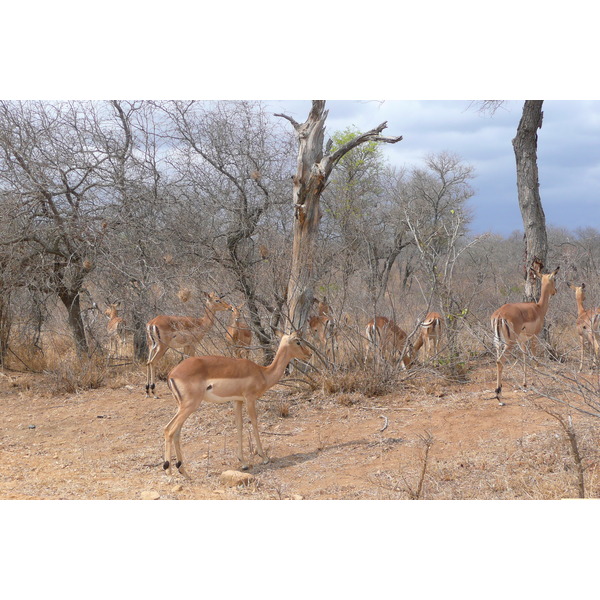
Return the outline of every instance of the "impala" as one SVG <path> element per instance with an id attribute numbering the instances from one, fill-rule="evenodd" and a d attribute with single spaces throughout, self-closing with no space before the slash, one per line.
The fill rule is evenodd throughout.
<path id="1" fill-rule="evenodd" d="M 183 348 L 183 354 L 194 355 L 194 349 L 214 325 L 215 313 L 219 311 L 231 310 L 232 306 L 213 293 L 205 293 L 205 315 L 201 318 L 160 315 L 149 321 L 146 326 L 148 340 L 149 352 L 147 363 L 147 373 L 146 398 L 151 390 L 155 399 L 155 366 L 169 348 Z"/>
<path id="2" fill-rule="evenodd" d="M 576 322 L 576 327 L 580 342 L 581 353 L 579 371 L 583 370 L 586 338 L 593 350 L 595 364 L 598 363 L 600 344 L 599 345 L 600 335 L 600 308 L 596 308 L 585 310 L 583 302 L 585 301 L 585 285 L 583 282 L 580 286 L 567 282 L 568 286 L 575 291 L 578 314 Z"/>
<path id="3" fill-rule="evenodd" d="M 548 308 L 549 298 L 556 293 L 555 279 L 559 266 L 552 273 L 542 275 L 538 270 L 530 269 L 535 277 L 541 280 L 541 290 L 539 302 L 524 302 L 504 304 L 491 315 L 491 324 L 494 335 L 494 345 L 496 349 L 497 385 L 495 390 L 496 398 L 501 406 L 504 404 L 500 400 L 502 388 L 502 374 L 506 353 L 512 349 L 517 342 L 523 353 L 523 387 L 526 387 L 526 351 L 528 342 L 540 333 L 543 327 L 545 318 Z"/>
<path id="4" fill-rule="evenodd" d="M 420 333 L 414 345 L 413 349 L 414 357 L 423 345 L 426 358 L 431 358 L 438 354 L 441 338 L 443 326 L 443 318 L 438 312 L 429 312 L 420 324 Z"/>
<path id="5" fill-rule="evenodd" d="M 126 323 L 124 319 L 118 316 L 118 309 L 121 303 L 119 302 L 113 303 L 109 303 L 104 313 L 109 319 L 107 326 L 107 330 L 109 338 L 109 352 L 108 357 L 120 357 L 125 344 L 126 327 Z"/>
<path id="6" fill-rule="evenodd" d="M 310 317 L 308 321 L 309 330 L 312 336 L 319 346 L 325 353 L 328 358 L 334 358 L 335 350 L 335 322 L 331 313 L 331 308 L 327 303 L 325 297 L 321 302 L 315 298 L 312 302 L 317 303 L 317 314 Z"/>
<path id="7" fill-rule="evenodd" d="M 374 319 L 370 320 L 366 327 L 366 335 L 370 348 L 377 349 L 388 359 L 393 359 L 397 353 L 400 353 L 405 368 L 409 368 L 411 363 L 410 345 L 407 341 L 407 333 L 391 320 L 385 317 L 379 316 Z"/>
<path id="8" fill-rule="evenodd" d="M 243 303 L 238 306 L 232 306 L 232 317 L 226 333 L 226 341 L 232 348 L 237 358 L 248 358 L 252 339 L 252 333 L 246 322 L 241 314 Z"/>
<path id="9" fill-rule="evenodd" d="M 252 426 L 259 456 L 263 459 L 263 464 L 269 463 L 269 459 L 263 449 L 260 439 L 257 421 L 256 404 L 257 399 L 280 380 L 287 366 L 293 358 L 308 359 L 312 353 L 297 333 L 283 336 L 272 363 L 268 367 L 260 366 L 250 360 L 220 356 L 207 356 L 187 358 L 172 369 L 168 376 L 168 385 L 178 405 L 176 414 L 164 429 L 165 449 L 163 468 L 167 475 L 171 474 L 172 448 L 174 444 L 177 462 L 176 467 L 183 476 L 189 477 L 183 467 L 183 458 L 180 441 L 181 429 L 187 418 L 198 409 L 202 402 L 225 404 L 233 402 L 237 434 L 237 455 L 244 471 L 250 466 L 244 461 L 242 435 L 242 410 L 245 403 Z"/>

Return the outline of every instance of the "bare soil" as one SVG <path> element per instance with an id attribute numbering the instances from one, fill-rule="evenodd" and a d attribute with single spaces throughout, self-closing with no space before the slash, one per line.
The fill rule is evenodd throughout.
<path id="1" fill-rule="evenodd" d="M 525 393 L 506 391 L 506 406 L 499 407 L 491 392 L 495 373 L 491 362 L 481 362 L 469 371 L 466 381 L 453 383 L 431 374 L 402 384 L 394 394 L 371 398 L 358 394 L 327 395 L 323 390 L 293 390 L 289 384 L 276 386 L 259 404 L 259 426 L 270 463 L 263 465 L 257 455 L 252 458 L 254 480 L 248 486 L 228 487 L 219 482 L 222 471 L 239 468 L 235 450 L 235 428 L 232 407 L 205 405 L 185 423 L 181 437 L 189 480 L 176 472 L 171 479 L 163 473 L 163 428 L 175 413 L 175 404 L 163 380 L 158 383 L 159 399 L 145 399 L 143 390 L 144 376 L 141 369 L 121 373 L 122 385 L 58 395 L 48 392 L 45 376 L 7 371 L 0 379 L 0 396 L 3 408 L 0 424 L 0 499 L 141 499 L 147 491 L 162 499 L 431 499 L 558 499 L 578 496 L 577 476 L 569 443 L 557 420 L 533 405 Z M 600 461 L 594 419 L 573 416 L 586 471 L 586 497 L 600 496 Z M 250 427 L 245 417 L 244 450 L 249 453 Z"/>

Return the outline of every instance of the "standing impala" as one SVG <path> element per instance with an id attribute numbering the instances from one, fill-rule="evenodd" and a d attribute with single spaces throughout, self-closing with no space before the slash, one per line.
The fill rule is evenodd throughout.
<path id="1" fill-rule="evenodd" d="M 107 325 L 107 330 L 109 338 L 109 357 L 120 357 L 125 344 L 126 324 L 125 320 L 118 316 L 118 309 L 121 303 L 120 301 L 113 303 L 109 303 L 105 311 L 105 315 L 109 318 Z"/>
<path id="2" fill-rule="evenodd" d="M 420 324 L 420 333 L 414 345 L 413 349 L 414 357 L 423 345 L 425 355 L 428 359 L 438 354 L 441 338 L 443 326 L 443 318 L 438 312 L 429 312 Z"/>
<path id="3" fill-rule="evenodd" d="M 530 302 L 508 303 L 496 310 L 491 316 L 491 324 L 494 334 L 494 345 L 496 349 L 497 381 L 495 392 L 500 405 L 505 405 L 500 400 L 502 388 L 502 374 L 506 354 L 517 342 L 523 353 L 523 387 L 526 387 L 526 351 L 529 340 L 539 334 L 543 327 L 546 313 L 548 309 L 549 298 L 556 293 L 555 279 L 559 266 L 552 273 L 542 275 L 538 270 L 530 269 L 535 277 L 541 280 L 541 290 L 539 302 Z"/>
<path id="4" fill-rule="evenodd" d="M 311 334 L 314 339 L 328 358 L 335 360 L 335 323 L 331 313 L 331 308 L 328 304 L 325 297 L 321 302 L 315 298 L 312 302 L 317 303 L 317 314 L 310 317 L 308 321 L 308 327 Z"/>
<path id="5" fill-rule="evenodd" d="M 147 363 L 147 373 L 146 398 L 151 390 L 155 399 L 155 366 L 169 348 L 183 348 L 184 354 L 194 355 L 194 349 L 213 326 L 215 319 L 215 313 L 219 311 L 231 310 L 232 306 L 213 293 L 208 294 L 204 293 L 206 303 L 205 314 L 202 318 L 160 315 L 149 321 L 146 326 L 148 340 L 149 352 Z"/>
<path id="6" fill-rule="evenodd" d="M 579 371 L 583 370 L 586 338 L 593 350 L 595 363 L 598 364 L 600 346 L 599 342 L 600 338 L 600 308 L 596 308 L 585 310 L 583 303 L 585 299 L 585 285 L 583 282 L 580 286 L 567 282 L 568 286 L 575 291 L 575 294 L 578 312 L 576 323 L 577 332 L 579 337 L 581 350 Z"/>
<path id="7" fill-rule="evenodd" d="M 248 326 L 244 318 L 241 314 L 243 303 L 238 306 L 232 306 L 232 315 L 230 323 L 227 329 L 226 338 L 227 343 L 232 347 L 234 353 L 237 358 L 249 358 L 250 347 L 252 340 L 252 332 Z"/>
<path id="8" fill-rule="evenodd" d="M 257 422 L 256 401 L 266 391 L 278 383 L 292 358 L 309 359 L 311 352 L 296 332 L 283 336 L 272 363 L 267 367 L 260 366 L 250 360 L 219 356 L 189 357 L 172 369 L 168 376 L 168 385 L 178 405 L 178 411 L 164 429 L 165 449 L 163 468 L 167 475 L 171 474 L 172 445 L 174 445 L 177 462 L 176 466 L 182 475 L 189 477 L 183 467 L 183 458 L 180 442 L 181 429 L 187 418 L 198 409 L 202 401 L 221 404 L 233 402 L 238 444 L 237 455 L 244 471 L 249 468 L 243 457 L 242 426 L 242 411 L 244 402 L 251 421 L 259 455 L 265 464 L 269 462 L 260 440 Z"/>
<path id="9" fill-rule="evenodd" d="M 385 317 L 378 316 L 367 324 L 365 333 L 368 341 L 369 347 L 379 351 L 382 355 L 389 359 L 394 359 L 397 354 L 403 355 L 402 360 L 404 367 L 408 369 L 411 365 L 410 344 L 407 344 L 407 333 L 402 329 L 393 321 Z"/>

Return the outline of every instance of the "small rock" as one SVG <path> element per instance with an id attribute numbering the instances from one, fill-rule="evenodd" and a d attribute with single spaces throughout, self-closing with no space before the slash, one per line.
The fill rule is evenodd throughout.
<path id="1" fill-rule="evenodd" d="M 174 486 L 171 491 L 174 493 L 180 492 L 184 489 L 182 485 L 179 484 Z"/>
<path id="2" fill-rule="evenodd" d="M 36 425 L 32 425 L 34 424 L 30 425 L 27 427 L 30 429 L 36 429 Z"/>
<path id="3" fill-rule="evenodd" d="M 141 499 L 144 500 L 157 500 L 160 498 L 160 494 L 158 492 L 154 491 L 143 491 L 141 494 Z"/>
<path id="4" fill-rule="evenodd" d="M 249 473 L 245 473 L 238 471 L 233 470 L 229 470 L 224 472 L 220 476 L 220 480 L 221 484 L 232 487 L 240 485 L 249 485 L 255 478 L 255 476 Z"/>
<path id="5" fill-rule="evenodd" d="M 303 496 L 299 495 L 295 494 L 297 495 L 293 495 L 292 498 L 294 500 L 302 500 L 304 499 Z"/>

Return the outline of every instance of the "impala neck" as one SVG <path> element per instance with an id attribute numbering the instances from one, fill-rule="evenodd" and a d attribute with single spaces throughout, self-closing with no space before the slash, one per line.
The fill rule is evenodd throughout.
<path id="1" fill-rule="evenodd" d="M 576 299 L 578 311 L 578 316 L 582 315 L 586 312 L 584 307 L 583 300 L 584 302 L 584 297 L 582 293 L 578 294 L 580 293 L 576 294 Z"/>
<path id="2" fill-rule="evenodd" d="M 213 326 L 215 319 L 215 313 L 216 311 L 209 306 L 206 306 L 205 311 L 205 315 L 201 319 L 202 322 L 205 327 L 210 328 Z"/>
<path id="3" fill-rule="evenodd" d="M 548 289 L 549 285 L 543 285 L 541 291 L 539 300 L 537 304 L 540 308 L 541 312 L 543 316 L 547 313 L 550 295 L 550 293 Z"/>
<path id="4" fill-rule="evenodd" d="M 288 347 L 282 348 L 280 345 L 271 364 L 266 367 L 263 367 L 266 380 L 269 388 L 275 385 L 282 377 L 286 368 L 291 360 Z"/>

